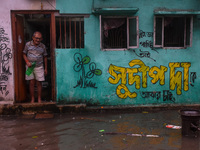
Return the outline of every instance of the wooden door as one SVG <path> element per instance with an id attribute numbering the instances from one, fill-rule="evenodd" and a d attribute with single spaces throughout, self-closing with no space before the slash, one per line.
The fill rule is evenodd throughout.
<path id="1" fill-rule="evenodd" d="M 23 58 L 23 51 L 25 43 L 24 38 L 24 21 L 23 16 L 17 15 L 15 17 L 16 35 L 16 41 L 13 42 L 16 42 L 16 47 L 15 58 L 16 60 L 14 64 L 15 66 L 15 85 L 17 85 L 15 89 L 15 93 L 17 98 L 15 102 L 24 102 L 26 100 L 27 90 L 25 78 L 25 62 Z"/>
<path id="2" fill-rule="evenodd" d="M 29 10 L 11 10 L 12 30 L 13 47 L 14 59 L 14 69 L 15 89 L 15 102 L 17 103 L 24 102 L 28 102 L 29 100 L 28 96 L 29 98 L 28 92 L 29 94 L 29 88 L 27 83 L 25 79 L 25 63 L 23 59 L 23 51 L 25 43 L 24 28 L 26 28 L 25 23 L 24 25 L 25 18 L 22 18 L 26 15 L 37 14 L 50 14 L 51 17 L 50 22 L 50 46 L 51 66 L 51 74 L 49 73 L 51 80 L 51 92 L 52 90 L 51 100 L 54 101 L 56 100 L 55 79 L 55 54 L 56 40 L 55 19 L 55 13 L 59 13 L 58 12 L 57 10 Z"/>

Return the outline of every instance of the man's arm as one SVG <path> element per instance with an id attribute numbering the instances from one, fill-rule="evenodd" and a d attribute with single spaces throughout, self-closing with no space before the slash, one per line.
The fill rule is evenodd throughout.
<path id="1" fill-rule="evenodd" d="M 28 59 L 25 53 L 23 53 L 23 57 L 25 61 L 27 66 L 29 67 L 33 66 L 32 65 Z"/>
<path id="2" fill-rule="evenodd" d="M 44 68 L 45 66 L 44 72 L 46 76 L 48 72 L 47 69 L 47 56 L 45 56 L 44 59 Z"/>

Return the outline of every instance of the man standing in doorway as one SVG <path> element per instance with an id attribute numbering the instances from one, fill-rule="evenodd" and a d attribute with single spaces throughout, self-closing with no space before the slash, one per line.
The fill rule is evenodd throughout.
<path id="1" fill-rule="evenodd" d="M 42 39 L 42 35 L 40 32 L 36 31 L 33 35 L 32 37 L 32 41 L 27 42 L 23 51 L 23 57 L 26 63 L 26 69 L 29 67 L 31 67 L 33 62 L 37 63 L 33 71 L 34 72 L 29 75 L 30 76 L 26 75 L 26 80 L 28 80 L 30 81 L 29 86 L 30 89 L 31 103 L 34 103 L 35 99 L 34 94 L 34 89 L 35 83 L 37 84 L 38 98 L 38 103 L 40 103 L 42 102 L 41 98 L 42 88 L 42 81 L 44 81 L 47 74 L 47 54 L 45 45 L 42 42 L 41 44 Z"/>

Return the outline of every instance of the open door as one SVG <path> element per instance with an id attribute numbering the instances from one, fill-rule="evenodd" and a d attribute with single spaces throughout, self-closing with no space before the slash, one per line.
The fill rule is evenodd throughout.
<path id="1" fill-rule="evenodd" d="M 15 85 L 18 85 L 18 88 L 15 88 L 16 91 L 14 92 L 18 95 L 16 95 L 18 98 L 18 102 L 24 102 L 26 99 L 26 94 L 27 88 L 25 82 L 25 71 L 24 66 L 25 68 L 25 63 L 22 56 L 23 52 L 22 53 L 25 44 L 24 41 L 24 20 L 22 16 L 16 15 L 16 19 L 15 23 L 16 29 L 16 58 L 15 56 L 17 64 L 16 62 L 14 65 L 15 67 L 15 74 L 19 74 L 16 76 L 15 77 Z"/>
<path id="2" fill-rule="evenodd" d="M 42 100 L 47 102 L 50 101 L 55 101 L 55 69 L 54 60 L 55 38 L 55 18 L 54 13 L 58 11 L 33 11 L 27 10 L 29 11 L 11 11 L 12 25 L 13 44 L 14 60 L 14 68 L 15 90 L 15 103 L 30 102 L 29 86 L 29 82 L 25 80 L 25 63 L 23 57 L 23 50 L 26 42 L 32 40 L 32 36 L 35 31 L 39 31 L 43 34 L 43 39 L 42 43 L 46 45 L 48 56 L 48 74 L 45 78 L 45 81 L 41 83 L 43 87 L 42 92 Z M 35 87 L 35 96 L 37 102 L 37 87 Z"/>

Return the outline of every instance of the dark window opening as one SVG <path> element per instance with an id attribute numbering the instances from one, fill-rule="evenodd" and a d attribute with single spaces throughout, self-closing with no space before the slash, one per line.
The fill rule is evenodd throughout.
<path id="1" fill-rule="evenodd" d="M 84 18 L 70 17 L 56 17 L 56 48 L 62 48 L 60 49 L 69 48 L 84 48 Z"/>
<path id="2" fill-rule="evenodd" d="M 138 48 L 139 46 L 139 33 L 138 16 L 131 17 L 123 16 L 100 16 L 100 20 L 101 40 L 101 49 L 104 50 L 124 50 L 132 48 Z"/>
<path id="3" fill-rule="evenodd" d="M 184 18 L 180 17 L 181 18 L 177 17 L 165 17 L 164 22 L 164 47 L 184 47 Z"/>
<path id="4" fill-rule="evenodd" d="M 156 31 L 155 36 L 156 42 L 155 40 L 156 43 L 154 44 L 158 45 L 162 45 L 162 18 L 158 18 L 157 16 L 156 21 Z"/>
<path id="5" fill-rule="evenodd" d="M 161 47 L 172 48 L 170 47 L 179 48 L 184 48 L 192 45 L 193 21 L 192 16 L 181 16 L 183 17 L 178 16 L 170 17 L 171 16 L 166 17 L 162 16 L 156 16 L 154 20 L 154 47 Z"/>
<path id="6" fill-rule="evenodd" d="M 127 25 L 126 18 L 103 18 L 102 21 L 102 36 L 103 34 L 102 40 L 102 44 L 103 48 L 107 49 L 112 48 L 127 48 Z"/>

